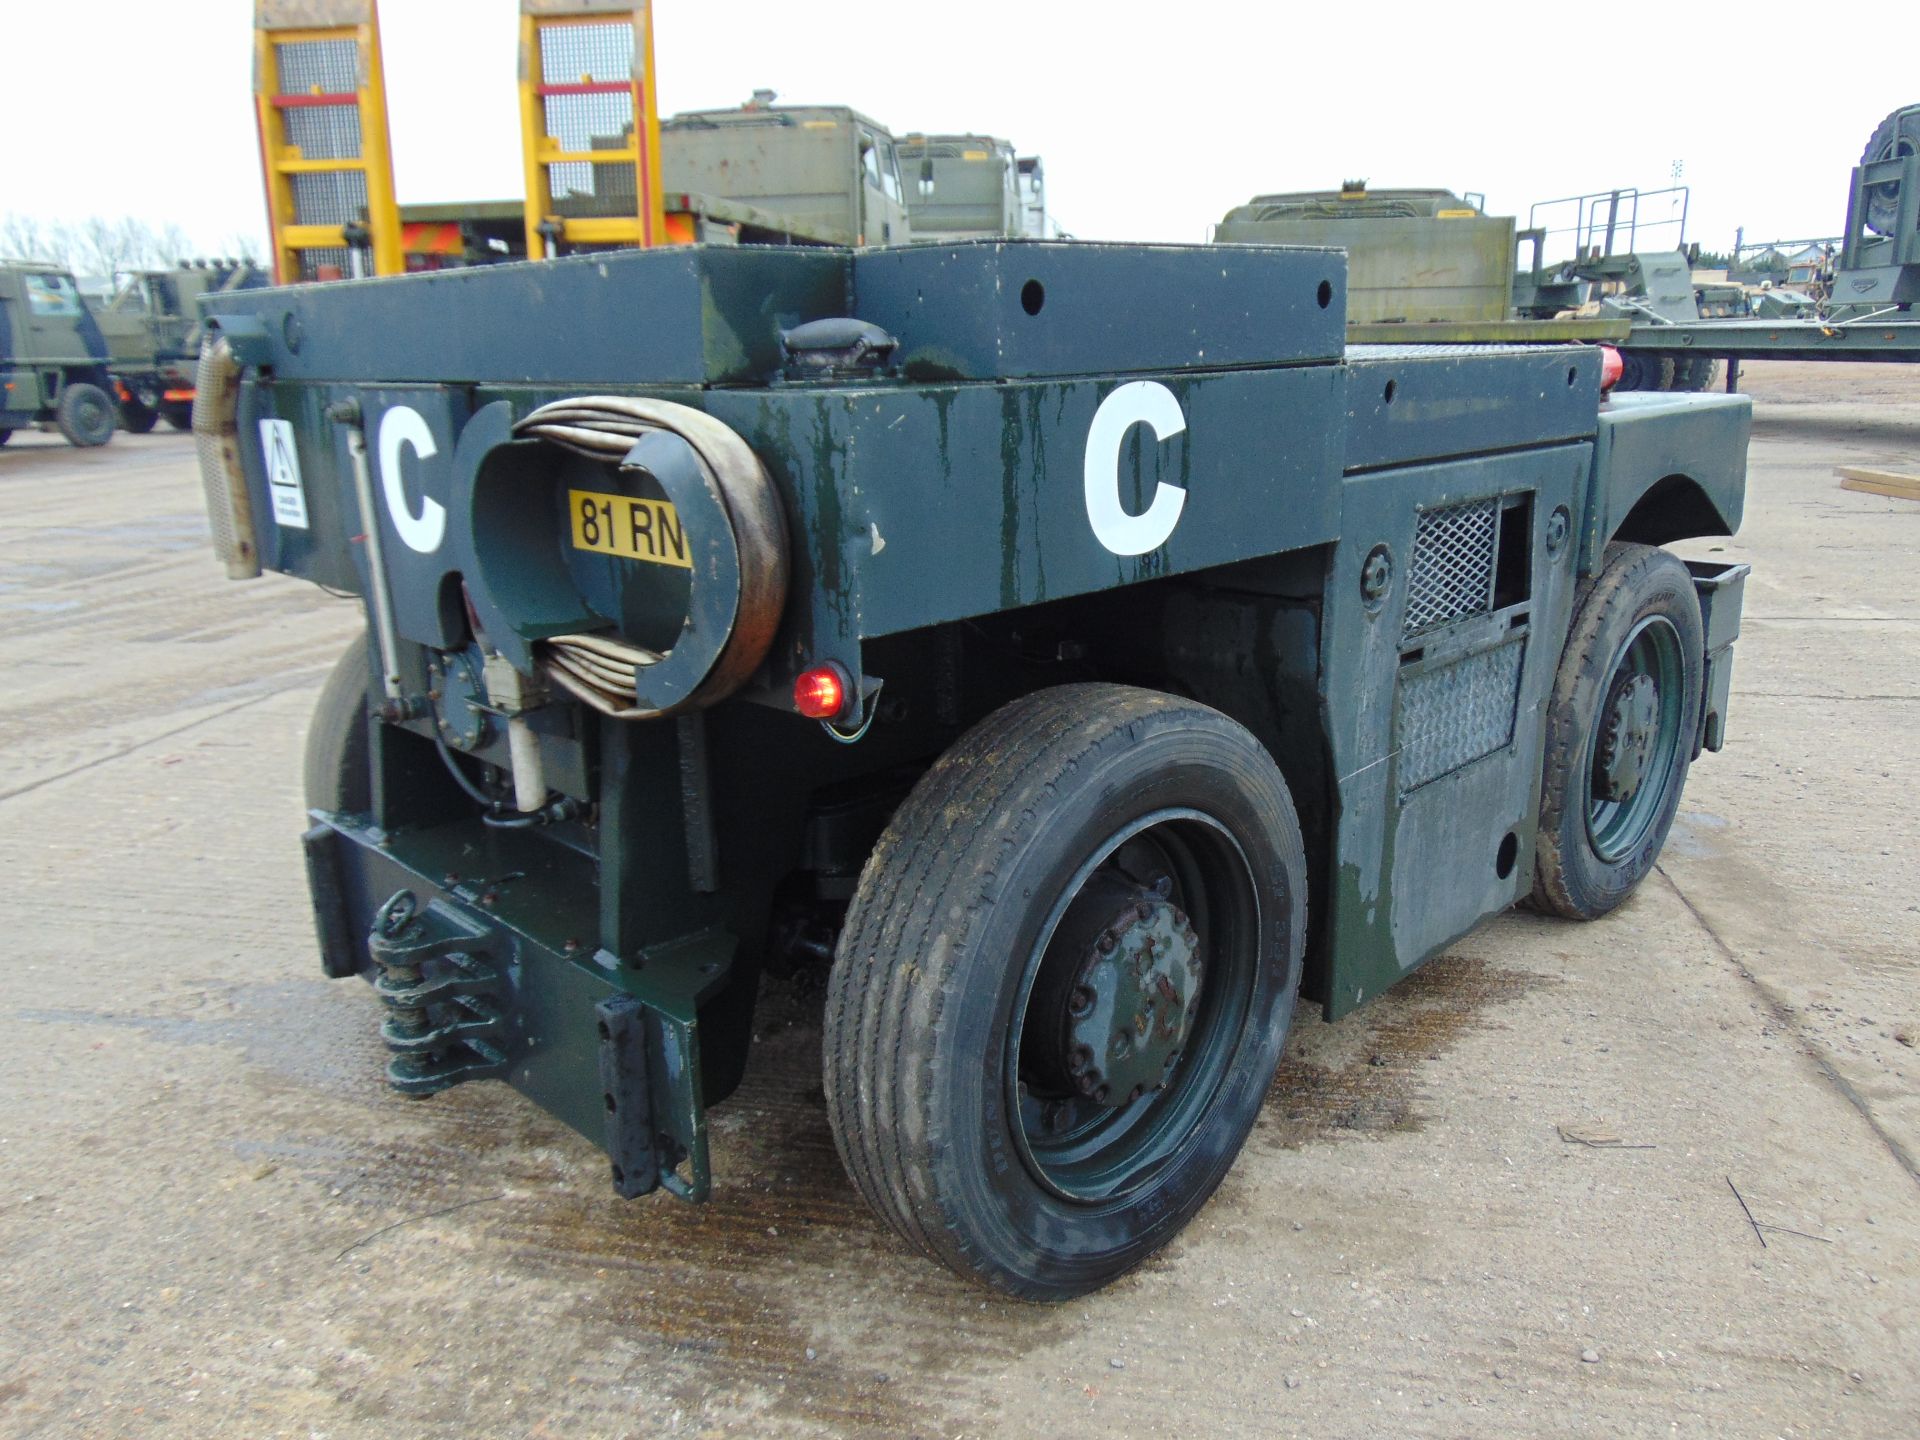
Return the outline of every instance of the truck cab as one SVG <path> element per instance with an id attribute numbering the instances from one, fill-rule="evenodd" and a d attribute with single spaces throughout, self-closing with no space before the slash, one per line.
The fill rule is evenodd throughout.
<path id="1" fill-rule="evenodd" d="M 1019 157 L 1012 142 L 988 136 L 965 134 L 928 135 L 914 134 L 902 138 L 897 147 L 914 239 L 946 241 L 998 237 L 1045 238 L 1047 227 L 1043 171 L 1038 157 Z"/>
<path id="2" fill-rule="evenodd" d="M 38 424 L 54 424 L 72 445 L 86 447 L 106 444 L 116 428 L 110 385 L 108 347 L 97 322 L 70 273 L 57 266 L 33 262 L 0 263 L 0 387 L 0 444 L 15 430 Z"/>
<path id="3" fill-rule="evenodd" d="M 767 95 L 738 108 L 681 112 L 661 122 L 662 183 L 667 196 L 707 197 L 742 204 L 784 219 L 795 233 L 816 243 L 862 246 L 900 245 L 912 236 L 894 136 L 884 126 L 848 106 L 776 106 Z"/>
<path id="4" fill-rule="evenodd" d="M 113 295 L 92 308 L 107 345 L 112 379 L 122 427 L 136 433 L 148 433 L 161 418 L 176 430 L 190 430 L 200 332 L 198 305 L 203 295 L 260 287 L 271 282 L 261 268 L 247 261 L 203 260 L 165 269 L 125 271 Z"/>

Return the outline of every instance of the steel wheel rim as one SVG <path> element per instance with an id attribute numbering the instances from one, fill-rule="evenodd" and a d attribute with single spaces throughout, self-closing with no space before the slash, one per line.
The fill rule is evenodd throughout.
<path id="1" fill-rule="evenodd" d="M 1241 1050 L 1258 974 L 1261 897 L 1241 845 L 1219 820 L 1198 810 L 1170 807 L 1136 819 L 1114 832 L 1076 872 L 1054 904 L 1023 968 L 1004 1060 L 1006 1113 L 1019 1158 L 1038 1184 L 1059 1199 L 1084 1207 L 1118 1203 L 1177 1169 L 1195 1141 Z M 1063 958 L 1049 953 L 1073 902 L 1124 853 L 1130 865 L 1140 853 L 1159 853 L 1175 880 L 1168 898 L 1190 917 L 1205 961 L 1190 1029 L 1163 1087 L 1116 1105 L 1097 1105 L 1083 1097 L 1063 1097 L 1031 1087 L 1022 1074 L 1023 1046 L 1037 1044 L 1048 1017 L 1035 1014 L 1036 986 L 1047 966 Z M 1047 1110 L 1062 1103 L 1066 1118 Z"/>
<path id="2" fill-rule="evenodd" d="M 1681 749 L 1681 727 L 1685 699 L 1682 648 L 1679 632 L 1665 616 L 1650 616 L 1635 626 L 1619 649 L 1591 729 L 1586 752 L 1587 797 L 1586 822 L 1590 843 L 1601 860 L 1614 863 L 1632 852 L 1658 824 Z M 1607 793 L 1605 751 L 1610 709 L 1625 691 L 1643 679 L 1652 683 L 1655 705 L 1638 782 L 1631 794 L 1616 798 Z"/>

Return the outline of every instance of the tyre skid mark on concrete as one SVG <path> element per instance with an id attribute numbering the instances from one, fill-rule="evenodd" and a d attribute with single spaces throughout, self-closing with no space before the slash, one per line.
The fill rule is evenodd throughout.
<path id="1" fill-rule="evenodd" d="M 1422 1091 L 1421 1069 L 1466 1032 L 1492 1023 L 1486 1010 L 1518 999 L 1549 977 L 1495 967 L 1479 957 L 1458 953 L 1439 956 L 1361 1010 L 1334 1025 L 1317 1024 L 1311 1015 L 1299 1015 L 1253 1138 L 1265 1148 L 1292 1148 L 1334 1136 L 1357 1134 L 1376 1136 L 1418 1130 L 1426 1123 L 1416 1107 Z"/>
<path id="2" fill-rule="evenodd" d="M 1882 1145 L 1915 1183 L 1920 1185 L 1920 1162 L 1906 1146 L 1882 1125 L 1871 1106 L 1837 1068 L 1826 1048 L 1808 1032 L 1790 1005 L 1750 969 L 1660 863 L 1654 869 L 1716 949 L 1761 998 L 1778 1025 L 1787 1032 L 1837 1093 L 1857 1112 Z"/>

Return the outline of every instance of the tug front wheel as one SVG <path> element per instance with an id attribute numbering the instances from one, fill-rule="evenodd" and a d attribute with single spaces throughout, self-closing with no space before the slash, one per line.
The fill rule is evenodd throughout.
<path id="1" fill-rule="evenodd" d="M 1175 1236 L 1220 1183 L 1258 1115 L 1291 1020 L 1304 950 L 1306 875 L 1301 831 L 1284 779 L 1259 742 L 1236 722 L 1194 701 L 1125 686 L 1087 683 L 1042 691 L 1003 707 L 960 740 L 920 781 L 872 852 L 849 912 L 829 982 L 824 1083 L 840 1158 L 872 1208 L 916 1248 L 960 1273 L 1029 1300 L 1059 1300 L 1095 1289 L 1140 1262 Z"/>
<path id="2" fill-rule="evenodd" d="M 1692 579 L 1682 562 L 1664 550 L 1640 544 L 1610 544 L 1600 570 L 1581 584 L 1575 598 L 1575 612 L 1555 678 L 1548 712 L 1533 898 L 1535 906 L 1570 918 L 1595 919 L 1619 905 L 1654 866 L 1673 821 L 1699 734 L 1704 662 L 1702 618 Z"/>

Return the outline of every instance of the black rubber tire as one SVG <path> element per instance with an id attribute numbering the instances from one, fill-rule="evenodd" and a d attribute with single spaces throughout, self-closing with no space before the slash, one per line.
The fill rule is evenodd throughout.
<path id="1" fill-rule="evenodd" d="M 1894 158 L 1920 150 L 1920 107 L 1909 107 L 1888 115 L 1876 129 L 1863 152 L 1861 164 Z M 1872 186 L 1869 190 L 1866 224 L 1876 234 L 1891 235 L 1897 223 L 1899 204 L 1899 186 L 1896 182 Z"/>
<path id="2" fill-rule="evenodd" d="M 116 428 L 117 412 L 115 404 L 100 387 L 84 382 L 67 384 L 62 390 L 56 408 L 56 422 L 61 433 L 71 445 L 83 448 L 100 446 L 110 442 Z"/>
<path id="3" fill-rule="evenodd" d="M 1696 355 L 1683 355 L 1675 358 L 1672 390 L 1683 392 L 1703 392 L 1711 389 L 1718 383 L 1721 371 L 1718 358 Z"/>
<path id="4" fill-rule="evenodd" d="M 1618 390 L 1647 391 L 1663 391 L 1672 388 L 1675 371 L 1675 361 L 1671 357 L 1647 350 L 1622 350 L 1623 373 L 1621 379 L 1614 388 Z"/>
<path id="5" fill-rule="evenodd" d="M 0 446 L 5 445 L 11 438 L 13 431 L 9 428 L 0 428 Z"/>
<path id="6" fill-rule="evenodd" d="M 369 698 L 371 683 L 367 642 L 364 634 L 350 643 L 324 681 L 312 714 L 305 745 L 303 767 L 304 796 L 309 811 L 363 813 L 371 809 L 371 776 Z"/>
<path id="7" fill-rule="evenodd" d="M 1654 867 L 1677 811 L 1699 731 L 1703 694 L 1704 634 L 1698 598 L 1687 568 L 1673 555 L 1656 547 L 1617 542 L 1608 546 L 1601 569 L 1581 582 L 1575 597 L 1574 616 L 1555 676 L 1548 710 L 1532 902 L 1537 908 L 1571 918 L 1592 920 L 1618 907 Z M 1596 851 L 1588 823 L 1593 737 L 1623 646 L 1642 620 L 1655 615 L 1667 618 L 1678 637 L 1683 679 L 1679 745 L 1657 783 L 1664 788 L 1651 824 L 1637 844 L 1612 862 Z"/>
<path id="8" fill-rule="evenodd" d="M 1304 953 L 1306 878 L 1303 841 L 1289 792 L 1270 756 L 1244 727 L 1202 704 L 1157 692 L 1109 684 L 1079 684 L 1041 691 L 1001 708 L 960 739 L 925 775 L 890 823 L 864 869 L 829 975 L 823 1078 L 836 1145 L 849 1174 L 871 1207 L 914 1247 L 962 1275 L 1027 1300 L 1058 1301 L 1102 1286 L 1170 1241 L 1221 1183 L 1259 1113 L 1291 1021 Z M 1238 845 L 1260 913 L 1252 924 L 1244 1023 L 1226 1030 L 1217 1085 L 1171 1160 L 1136 1191 L 1086 1205 L 1062 1199 L 1039 1183 L 1024 1162 L 1007 1104 L 1009 1039 L 1029 955 L 1075 874 L 1121 826 L 1179 805 L 1213 816 Z"/>
<path id="9" fill-rule="evenodd" d="M 192 430 L 192 406 L 190 402 L 164 402 L 161 408 L 161 413 L 167 424 L 176 431 L 186 432 Z"/>
<path id="10" fill-rule="evenodd" d="M 119 427 L 131 434 L 148 434 L 154 429 L 158 419 L 157 412 L 135 401 L 123 401 L 119 407 Z"/>

